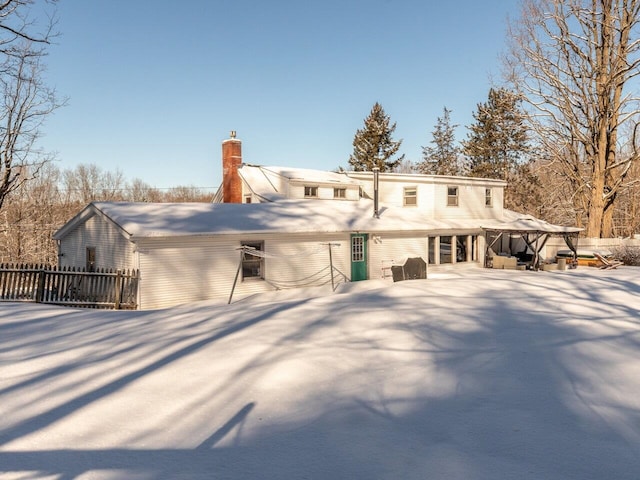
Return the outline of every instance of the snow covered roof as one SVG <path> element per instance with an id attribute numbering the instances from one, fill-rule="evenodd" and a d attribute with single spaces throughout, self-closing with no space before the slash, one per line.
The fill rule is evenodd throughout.
<path id="1" fill-rule="evenodd" d="M 492 187 L 506 187 L 507 183 L 503 180 L 479 177 L 440 175 L 413 173 L 380 172 L 380 181 L 409 182 L 413 184 L 443 184 L 470 185 L 480 186 L 484 185 Z M 345 171 L 344 175 L 359 182 L 371 183 L 373 175 L 372 171 Z"/>
<path id="2" fill-rule="evenodd" d="M 266 172 L 270 172 L 278 175 L 293 181 L 308 182 L 312 182 L 326 184 L 335 184 L 360 185 L 359 181 L 348 177 L 345 173 L 327 171 L 312 169 L 286 167 L 272 166 L 254 166 Z M 246 165 L 248 168 L 253 166 Z"/>
<path id="3" fill-rule="evenodd" d="M 265 166 L 246 164 L 242 164 L 238 169 L 238 173 L 252 193 L 268 201 L 277 201 L 286 198 L 286 192 L 282 191 L 286 183 L 307 183 L 317 185 L 335 185 L 359 187 L 360 181 L 349 178 L 344 173 L 340 173 L 310 169 L 273 166 Z"/>
<path id="4" fill-rule="evenodd" d="M 268 201 L 276 201 L 284 199 L 285 197 L 277 188 L 272 181 L 270 181 L 265 172 L 261 167 L 243 164 L 238 170 L 238 174 L 243 180 L 252 193 Z"/>
<path id="5" fill-rule="evenodd" d="M 529 215 L 519 213 L 505 209 L 503 213 L 504 217 L 503 221 L 497 222 L 488 222 L 481 224 L 484 230 L 510 232 L 516 233 L 521 232 L 537 232 L 553 234 L 560 234 L 577 233 L 583 230 L 583 228 L 555 225 Z"/>
<path id="6" fill-rule="evenodd" d="M 55 239 L 60 239 L 76 226 L 96 214 L 103 215 L 124 232 L 130 238 L 233 234 L 238 233 L 310 233 L 355 232 L 424 231 L 445 232 L 453 230 L 481 230 L 480 221 L 476 219 L 436 220 L 420 209 L 380 208 L 380 218 L 373 218 L 373 201 L 305 200 L 299 199 L 263 203 L 237 204 L 185 203 L 152 203 L 96 202 L 89 205 L 53 235 Z"/>

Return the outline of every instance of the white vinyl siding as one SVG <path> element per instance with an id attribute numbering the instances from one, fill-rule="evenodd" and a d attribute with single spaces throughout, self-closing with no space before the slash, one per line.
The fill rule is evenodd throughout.
<path id="1" fill-rule="evenodd" d="M 502 199 L 501 189 L 493 188 L 492 192 L 493 208 L 487 208 L 485 205 L 486 200 L 485 196 L 487 187 L 483 186 L 464 185 L 454 186 L 457 190 L 457 206 L 448 206 L 450 185 L 436 185 L 436 199 L 434 213 L 434 218 L 439 219 L 476 219 L 481 221 L 481 219 L 498 218 L 502 213 L 502 209 L 501 205 Z"/>
<path id="2" fill-rule="evenodd" d="M 427 234 L 422 235 L 417 233 L 405 234 L 371 234 L 369 243 L 370 279 L 383 278 L 383 267 L 387 267 L 393 264 L 402 264 L 407 258 L 420 257 L 427 261 Z"/>
<path id="3" fill-rule="evenodd" d="M 95 247 L 96 262 L 95 268 L 129 269 L 137 268 L 134 262 L 133 245 L 124 235 L 121 229 L 99 215 L 95 215 L 69 233 L 61 244 L 60 252 L 62 255 L 59 262 L 61 266 L 81 268 L 86 266 L 87 247 Z"/>
<path id="4" fill-rule="evenodd" d="M 333 265 L 348 278 L 350 274 L 350 267 L 349 258 L 350 244 L 348 234 L 320 236 L 311 234 L 294 235 L 265 237 L 265 243 L 266 251 L 273 256 L 266 259 L 266 281 L 280 288 L 314 286 L 330 283 L 329 246 L 325 243 L 341 244 L 332 248 L 332 255 Z"/>
<path id="5" fill-rule="evenodd" d="M 417 193 L 417 187 L 405 187 L 403 191 L 403 206 L 417 206 L 418 202 Z"/>
<path id="6" fill-rule="evenodd" d="M 382 173 L 379 180 L 379 198 L 380 206 L 399 207 L 404 206 L 404 188 L 416 186 L 417 190 L 417 205 L 420 210 L 430 215 L 435 219 L 456 219 L 461 218 L 482 220 L 501 218 L 503 211 L 504 186 L 499 181 L 461 177 L 454 177 Z M 362 181 L 362 189 L 366 197 L 374 198 L 372 175 L 365 172 L 349 172 L 349 177 Z M 458 188 L 458 207 L 447 207 L 447 190 L 448 186 Z M 492 208 L 485 208 L 486 200 L 485 196 L 487 187 L 491 189 L 492 201 Z"/>
<path id="7" fill-rule="evenodd" d="M 168 307 L 174 305 L 228 296 L 238 267 L 240 255 L 237 249 L 240 242 L 227 241 L 213 241 L 207 238 L 177 239 L 173 238 L 141 242 L 139 247 L 140 281 L 139 285 L 140 307 L 144 309 Z M 255 286 L 260 286 L 260 282 L 255 282 Z"/>
<path id="8" fill-rule="evenodd" d="M 289 184 L 286 197 L 291 198 L 331 199 L 348 200 L 359 200 L 359 187 L 356 185 L 346 185 L 338 187 L 332 184 L 330 185 L 325 185 L 321 184 L 317 186 L 313 186 L 317 195 L 313 196 L 307 195 L 311 192 L 307 189 L 312 186 L 310 184 L 305 185 Z M 344 189 L 344 197 L 335 197 L 335 188 Z"/>
<path id="9" fill-rule="evenodd" d="M 240 261 L 239 245 L 251 241 L 264 241 L 264 252 L 269 256 L 265 260 L 265 280 L 253 279 L 243 282 L 240 275 L 234 294 L 234 299 L 253 294 L 284 288 L 314 286 L 324 283 L 330 283 L 328 246 L 320 244 L 330 242 L 341 243 L 340 247 L 334 247 L 332 254 L 334 266 L 348 276 L 348 262 L 349 240 L 347 234 L 341 237 L 329 236 L 324 240 L 316 235 L 291 235 L 283 236 L 268 234 L 253 238 L 246 236 L 200 237 L 146 240 L 140 244 L 140 307 L 145 309 L 165 307 L 178 304 L 211 299 L 227 299 L 231 292 Z"/>

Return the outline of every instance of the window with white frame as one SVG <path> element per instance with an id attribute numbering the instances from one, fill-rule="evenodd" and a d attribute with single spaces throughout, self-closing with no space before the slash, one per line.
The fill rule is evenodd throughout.
<path id="1" fill-rule="evenodd" d="M 417 187 L 405 187 L 403 193 L 403 206 L 417 206 Z"/>
<path id="2" fill-rule="evenodd" d="M 346 198 L 346 188 L 335 188 L 333 189 L 334 195 L 333 193 L 334 198 L 338 199 L 342 199 Z"/>
<path id="3" fill-rule="evenodd" d="M 365 255 L 365 250 L 364 244 L 365 246 L 364 236 L 352 236 L 351 255 L 351 262 L 362 262 L 365 260 L 364 253 Z"/>
<path id="4" fill-rule="evenodd" d="M 264 242 L 260 241 L 253 241 L 249 242 L 242 242 L 242 246 L 243 250 L 242 255 L 242 277 L 243 281 L 247 279 L 264 279 L 264 257 L 261 252 L 264 252 Z"/>
<path id="5" fill-rule="evenodd" d="M 304 196 L 307 198 L 317 198 L 318 196 L 318 187 L 316 186 L 304 186 Z"/>
<path id="6" fill-rule="evenodd" d="M 492 207 L 492 189 L 490 188 L 486 188 L 485 191 L 485 206 L 488 207 Z"/>
<path id="7" fill-rule="evenodd" d="M 448 187 L 447 188 L 447 206 L 458 206 L 459 204 L 459 188 L 456 186 L 450 186 Z"/>

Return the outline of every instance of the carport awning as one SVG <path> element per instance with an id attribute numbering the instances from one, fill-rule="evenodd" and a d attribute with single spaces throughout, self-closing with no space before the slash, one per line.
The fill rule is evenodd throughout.
<path id="1" fill-rule="evenodd" d="M 515 212 L 507 211 L 505 220 L 488 223 L 482 226 L 483 230 L 490 231 L 516 233 L 543 233 L 555 236 L 563 236 L 569 234 L 579 234 L 583 229 L 576 227 L 572 227 L 555 225 L 529 215 L 522 215 Z"/>
<path id="2" fill-rule="evenodd" d="M 487 242 L 487 252 L 503 234 L 516 235 L 520 235 L 530 249 L 534 252 L 533 267 L 538 269 L 540 262 L 540 253 L 550 236 L 559 236 L 563 237 L 567 245 L 573 252 L 575 257 L 577 254 L 577 242 L 579 233 L 583 228 L 555 225 L 529 215 L 525 215 L 510 211 L 504 211 L 507 218 L 503 221 L 492 222 L 482 226 L 483 230 L 488 233 L 492 233 L 497 236 L 492 243 Z"/>

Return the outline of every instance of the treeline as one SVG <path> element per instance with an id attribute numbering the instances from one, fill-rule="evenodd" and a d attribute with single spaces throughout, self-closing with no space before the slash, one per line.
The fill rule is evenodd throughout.
<path id="1" fill-rule="evenodd" d="M 638 233 L 638 195 L 640 152 L 640 99 L 637 82 L 640 69 L 640 0 L 520 0 L 520 15 L 507 20 L 506 50 L 500 55 L 502 66 L 501 79 L 491 91 L 487 102 L 479 104 L 466 139 L 461 142 L 461 149 L 454 143 L 448 110 L 438 119 L 432 144 L 424 148 L 424 159 L 416 165 L 422 173 L 454 174 L 461 165 L 468 175 L 502 179 L 509 183 L 505 204 L 509 207 L 526 207 L 525 211 L 540 211 L 547 220 L 560 219 L 583 228 L 587 237 L 603 238 Z M 404 159 L 398 154 L 401 141 L 392 138 L 395 127 L 377 103 L 355 137 L 349 163 L 354 170 L 367 169 L 373 164 L 382 171 L 398 168 Z"/>
<path id="2" fill-rule="evenodd" d="M 53 163 L 46 163 L 40 169 L 28 182 L 24 182 L 6 198 L 0 213 L 0 262 L 57 264 L 57 247 L 52 238 L 53 233 L 57 230 L 89 203 L 95 201 L 166 202 L 211 202 L 213 194 L 212 190 L 188 186 L 180 186 L 168 189 L 155 188 L 138 179 L 127 181 L 122 173 L 106 171 L 95 165 L 79 165 L 72 169 L 61 170 Z"/>

